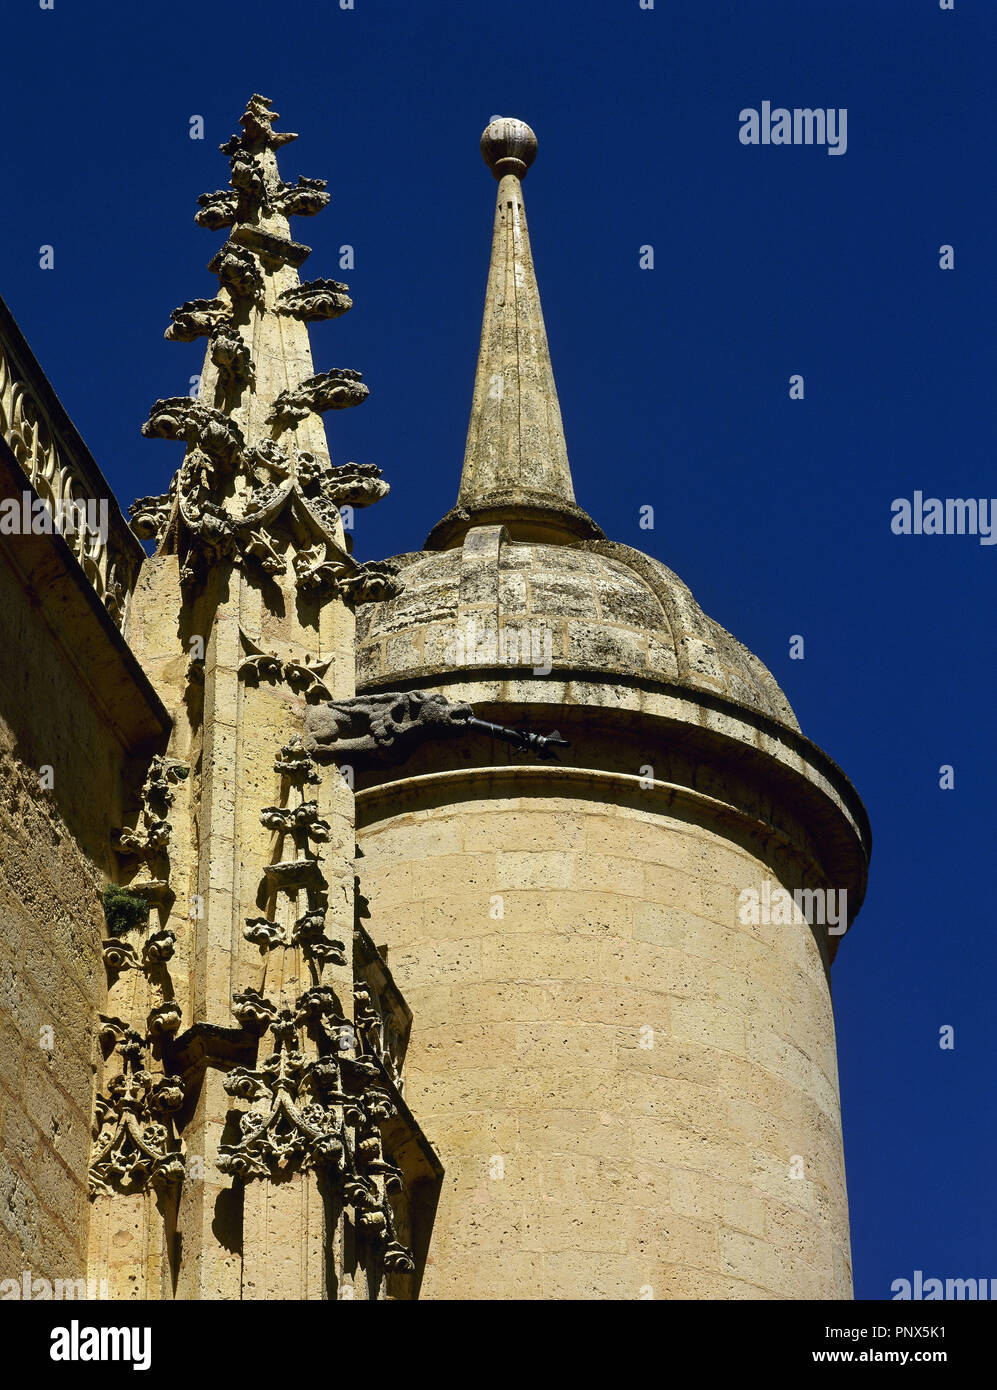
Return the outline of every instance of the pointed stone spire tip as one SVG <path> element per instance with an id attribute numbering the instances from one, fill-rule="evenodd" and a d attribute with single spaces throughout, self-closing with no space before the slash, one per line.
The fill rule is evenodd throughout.
<path id="1" fill-rule="evenodd" d="M 524 122 L 515 118 L 495 117 L 484 130 L 480 143 L 482 155 L 497 180 L 511 173 L 522 181 L 536 156 L 538 144 L 535 132 Z"/>
<path id="2" fill-rule="evenodd" d="M 481 526 L 503 525 L 510 539 L 557 544 L 604 538 L 600 528 L 576 503 L 519 181 L 525 176 L 537 153 L 537 138 L 530 127 L 518 119 L 495 116 L 481 135 L 481 153 L 499 183 L 477 370 L 457 504 L 434 527 L 426 541 L 427 550 L 447 549 L 463 544 L 469 530 Z"/>

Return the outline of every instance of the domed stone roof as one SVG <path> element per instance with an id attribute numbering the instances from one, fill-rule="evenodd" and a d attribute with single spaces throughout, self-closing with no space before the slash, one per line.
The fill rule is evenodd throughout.
<path id="1" fill-rule="evenodd" d="M 607 541 L 554 544 L 511 540 L 505 526 L 473 526 L 460 548 L 400 556 L 404 591 L 396 598 L 357 609 L 358 685 L 383 687 L 416 679 L 432 685 L 434 677 L 462 672 L 551 666 L 554 672 L 596 679 L 606 676 L 635 677 L 702 690 L 774 719 L 794 729 L 799 727 L 788 701 L 763 663 L 700 609 L 687 586 L 663 564 L 628 546 Z"/>
<path id="2" fill-rule="evenodd" d="M 576 502 L 526 222 L 521 182 L 536 155 L 536 137 L 524 122 L 500 117 L 482 135 L 482 152 L 498 183 L 492 246 L 470 420 L 456 505 L 433 527 L 424 550 L 399 557 L 405 589 L 397 598 L 360 607 L 357 612 L 358 688 L 392 688 L 404 683 L 453 685 L 455 679 L 541 680 L 555 672 L 577 684 L 580 703 L 587 703 L 584 682 L 681 687 L 704 692 L 799 730 L 790 705 L 766 667 L 730 634 L 703 613 L 685 584 L 663 565 L 633 548 L 607 540 L 598 525 Z"/>

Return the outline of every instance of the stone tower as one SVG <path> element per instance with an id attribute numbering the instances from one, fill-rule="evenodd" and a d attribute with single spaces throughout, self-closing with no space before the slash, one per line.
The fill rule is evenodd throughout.
<path id="1" fill-rule="evenodd" d="M 490 266 L 466 453 L 456 506 L 432 529 L 424 550 L 397 557 L 403 592 L 357 612 L 358 686 L 372 708 L 437 708 L 439 726 L 355 767 L 360 873 L 374 937 L 389 943 L 391 967 L 416 1016 L 406 1061 L 407 1098 L 435 1139 L 446 1170 L 421 1296 L 440 1298 L 850 1298 L 848 1223 L 829 973 L 839 933 L 862 904 L 870 840 L 866 812 L 847 777 L 799 728 L 789 704 L 763 663 L 701 611 L 687 587 L 659 561 L 607 538 L 575 500 L 526 223 L 522 186 L 537 140 L 523 122 L 501 119 L 486 128 L 481 152 L 499 183 Z M 468 705 L 483 722 L 520 729 L 519 748 L 505 734 L 465 725 Z M 530 732 L 554 728 L 570 745 L 558 757 Z"/>

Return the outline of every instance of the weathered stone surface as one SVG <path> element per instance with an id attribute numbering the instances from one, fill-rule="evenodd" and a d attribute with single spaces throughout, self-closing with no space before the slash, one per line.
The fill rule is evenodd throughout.
<path id="1" fill-rule="evenodd" d="M 425 553 L 404 568 L 405 590 L 401 597 L 378 606 L 357 633 L 364 683 L 387 683 L 476 666 L 541 665 L 548 650 L 556 671 L 594 670 L 607 676 L 646 676 L 721 695 L 739 706 L 760 712 L 798 729 L 788 702 L 763 664 L 700 610 L 686 586 L 663 565 L 625 547 L 599 541 L 587 544 L 523 544 L 502 536 L 491 570 L 464 549 Z M 508 625 L 526 632 L 529 661 L 520 660 L 521 642 L 510 649 L 496 640 L 499 630 Z M 640 569 L 630 568 L 617 558 L 622 553 Z M 388 644 L 404 633 L 407 641 Z M 496 650 L 489 661 L 489 638 Z"/>
<path id="2" fill-rule="evenodd" d="M 113 865 L 109 830 L 121 820 L 120 787 L 127 774 L 126 751 L 107 710 L 95 704 L 82 664 L 86 659 L 66 631 L 58 636 L 46 625 L 41 611 L 22 590 L 16 570 L 5 560 L 0 566 L 0 600 L 6 649 L 19 655 L 0 667 L 0 912 L 4 921 L 0 981 L 0 1263 L 5 1279 L 28 1269 L 39 1279 L 76 1279 L 86 1274 L 89 1213 L 86 1186 L 94 1089 L 93 1053 L 96 1018 L 103 1004 L 101 888 Z M 15 561 L 19 537 L 7 540 Z"/>
<path id="3" fill-rule="evenodd" d="M 832 1251 L 848 1252 L 840 1138 L 821 1131 L 822 1090 L 789 1037 L 785 993 L 797 979 L 795 997 L 812 1031 L 830 1029 L 823 954 L 808 927 L 783 929 L 777 947 L 781 969 L 770 977 L 745 977 L 734 967 L 735 943 L 752 939 L 736 915 L 740 888 L 772 876 L 763 840 L 733 850 L 705 806 L 697 824 L 646 813 L 635 820 L 604 804 L 536 795 L 507 810 L 500 799 L 460 797 L 422 813 L 418 787 L 395 785 L 392 814 L 366 823 L 361 835 L 375 933 L 393 934 L 393 962 L 417 1016 L 408 1056 L 408 1092 L 438 1133 L 445 1161 L 468 1152 L 501 1159 L 505 1172 L 527 1171 L 539 1164 L 550 1185 L 527 1206 L 520 1195 L 495 1225 L 468 1224 L 458 1194 L 444 1194 L 423 1296 L 492 1297 L 505 1291 L 490 1253 L 511 1249 L 551 1254 L 537 1297 L 598 1297 L 602 1284 L 585 1257 L 586 1250 L 613 1249 L 619 1258 L 615 1296 L 636 1298 L 646 1284 L 670 1297 L 725 1297 L 732 1271 L 760 1297 L 847 1297 Z M 586 1206 L 570 1176 L 580 1163 L 612 1165 L 613 1183 L 590 1190 Z M 586 929 L 595 897 L 623 904 L 634 894 L 641 912 L 610 913 L 594 932 Z M 648 855 L 676 863 L 668 891 L 645 873 Z M 758 1155 L 766 1154 L 781 1201 L 758 1169 Z M 820 1192 L 818 1204 L 801 1206 L 795 1188 Z M 566 1069 L 586 1080 L 582 1093 L 562 1079 Z M 806 1177 L 794 1181 L 790 1164 L 803 1155 Z M 500 1179 L 481 1177 L 485 1192 L 502 1192 Z M 674 945 L 651 945 L 657 924 Z M 679 906 L 692 901 L 710 916 L 691 916 Z M 812 1120 L 800 1121 L 804 1103 L 815 1106 Z M 704 899 L 701 876 L 717 881 Z M 500 1115 L 507 1121 L 500 1144 L 495 1126 Z M 732 1239 L 745 1232 L 755 1246 Z M 418 917 L 403 904 L 422 904 Z"/>

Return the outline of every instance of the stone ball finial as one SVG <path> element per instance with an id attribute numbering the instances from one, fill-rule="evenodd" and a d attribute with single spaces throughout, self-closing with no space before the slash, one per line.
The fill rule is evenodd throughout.
<path id="1" fill-rule="evenodd" d="M 482 135 L 480 144 L 483 157 L 497 180 L 511 173 L 520 179 L 524 178 L 537 153 L 537 139 L 533 131 L 526 123 L 514 118 L 496 117 L 488 125 Z"/>

